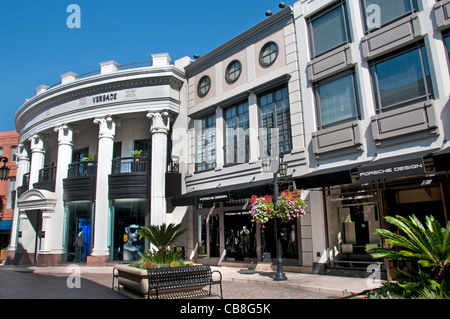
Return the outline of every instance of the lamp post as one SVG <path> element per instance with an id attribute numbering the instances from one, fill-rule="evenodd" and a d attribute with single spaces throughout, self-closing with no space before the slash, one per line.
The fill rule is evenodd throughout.
<path id="1" fill-rule="evenodd" d="M 278 165 L 275 170 L 272 170 L 272 162 L 270 159 L 263 163 L 263 168 L 264 172 L 268 173 L 271 171 L 273 171 L 274 181 L 274 204 L 276 204 L 278 200 L 279 193 L 278 182 L 278 176 L 287 176 L 287 163 L 285 163 L 282 154 L 279 158 Z M 277 272 L 273 279 L 273 280 L 278 281 L 283 281 L 288 280 L 283 271 L 282 247 L 281 246 L 281 236 L 278 232 L 278 219 L 279 218 L 275 219 L 274 227 L 276 239 L 277 268 Z"/>
<path id="2" fill-rule="evenodd" d="M 8 161 L 8 159 L 9 158 L 1 156 L 3 157 L 0 157 L 0 162 L 4 163 L 2 167 L 0 167 L 0 180 L 5 181 L 3 180 L 8 180 L 10 168 L 8 168 L 6 164 Z"/>

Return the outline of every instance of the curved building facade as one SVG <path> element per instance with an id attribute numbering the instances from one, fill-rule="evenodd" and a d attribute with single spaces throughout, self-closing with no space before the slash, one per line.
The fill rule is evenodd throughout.
<path id="1" fill-rule="evenodd" d="M 60 83 L 51 87 L 38 86 L 36 96 L 25 101 L 16 114 L 16 127 L 20 135 L 17 159 L 17 201 L 12 228 L 12 238 L 8 256 L 10 263 L 36 263 L 40 265 L 51 265 L 67 261 L 86 261 L 90 264 L 103 264 L 108 260 L 134 260 L 145 247 L 145 242 L 137 237 L 136 229 L 145 224 L 161 224 L 166 222 L 166 197 L 177 195 L 181 192 L 181 177 L 176 169 L 177 163 L 171 154 L 172 146 L 170 134 L 185 100 L 185 65 L 190 62 L 190 58 L 180 59 L 171 64 L 169 54 L 155 54 L 151 62 L 121 65 L 113 61 L 100 63 L 101 69 L 85 75 L 78 75 L 71 72 L 62 75 Z"/>

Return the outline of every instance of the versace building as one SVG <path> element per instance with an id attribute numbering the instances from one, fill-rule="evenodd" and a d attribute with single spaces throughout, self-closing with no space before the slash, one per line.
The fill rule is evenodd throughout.
<path id="1" fill-rule="evenodd" d="M 170 222 L 171 217 L 166 215 L 167 198 L 181 194 L 181 178 L 176 157 L 172 157 L 171 133 L 181 109 L 186 109 L 186 82 L 184 66 L 191 61 L 188 57 L 171 63 L 169 54 L 154 54 L 150 62 L 120 65 L 114 61 L 100 63 L 101 70 L 82 75 L 71 72 L 61 75 L 61 82 L 50 87 L 42 85 L 38 87 L 36 96 L 26 100 L 16 113 L 16 127 L 20 135 L 17 159 L 17 197 L 12 228 L 12 234 L 7 263 L 36 263 L 40 265 L 54 265 L 62 262 L 81 261 L 93 265 L 101 265 L 110 260 L 133 260 L 146 248 L 144 240 L 140 240 L 135 231 L 142 225 Z"/>

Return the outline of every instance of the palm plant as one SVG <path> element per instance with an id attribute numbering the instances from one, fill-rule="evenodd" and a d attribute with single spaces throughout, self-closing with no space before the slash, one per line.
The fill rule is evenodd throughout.
<path id="1" fill-rule="evenodd" d="M 398 249 L 392 249 L 379 247 L 370 249 L 370 254 L 375 258 L 383 258 L 407 261 L 411 262 L 412 266 L 418 268 L 409 281 L 417 284 L 419 278 L 426 274 L 426 280 L 419 280 L 422 282 L 429 282 L 424 286 L 431 286 L 441 288 L 445 291 L 449 288 L 450 280 L 449 276 L 450 262 L 450 221 L 446 227 L 441 227 L 438 221 L 432 216 L 425 216 L 425 227 L 415 215 L 410 215 L 409 219 L 401 216 L 394 217 L 390 216 L 386 217 L 386 221 L 393 225 L 398 227 L 404 234 L 398 234 L 385 229 L 377 229 L 375 234 L 384 237 L 388 243 L 398 247 Z"/>
<path id="2" fill-rule="evenodd" d="M 172 223 L 168 225 L 165 224 L 159 225 L 142 226 L 138 231 L 138 234 L 143 237 L 147 239 L 150 243 L 156 247 L 158 251 L 164 251 L 174 242 L 176 238 L 183 234 L 187 228 L 181 229 L 182 225 L 180 224 L 174 224 Z"/>
<path id="3" fill-rule="evenodd" d="M 82 161 L 97 161 L 98 159 L 97 153 L 96 155 L 89 155 L 83 158 Z"/>

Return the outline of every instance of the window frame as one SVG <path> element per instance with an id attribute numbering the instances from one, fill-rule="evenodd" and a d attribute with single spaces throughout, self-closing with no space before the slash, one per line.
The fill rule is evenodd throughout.
<path id="1" fill-rule="evenodd" d="M 244 163 L 248 163 L 250 159 L 250 146 L 249 131 L 250 127 L 249 112 L 249 105 L 248 100 L 243 100 L 226 107 L 223 110 L 223 115 L 225 127 L 224 142 L 224 166 L 230 166 Z M 245 158 L 244 162 L 238 162 L 238 156 L 236 150 L 240 145 L 236 139 L 236 134 L 234 134 L 233 143 L 234 147 L 234 151 L 233 162 L 228 162 L 228 149 L 229 143 L 228 144 L 229 138 L 228 134 L 231 127 L 228 126 L 228 121 L 233 119 L 233 118 L 237 120 L 233 127 L 235 133 L 238 128 L 244 129 Z M 233 109 L 237 109 L 234 116 L 227 117 L 227 112 Z M 240 120 L 240 115 L 244 115 L 247 114 L 247 120 L 242 122 Z M 247 109 L 243 113 L 239 113 L 239 107 L 242 106 Z M 243 128 L 240 126 L 244 126 Z"/>
<path id="2" fill-rule="evenodd" d="M 235 59 L 230 62 L 227 67 L 226 70 L 225 78 L 228 84 L 231 84 L 236 82 L 239 78 L 242 73 L 242 64 L 239 60 Z M 233 66 L 235 65 L 237 64 L 239 65 L 238 72 L 237 76 L 234 79 L 230 77 L 230 72 Z M 236 73 L 236 71 L 232 72 L 235 73 Z"/>
<path id="3" fill-rule="evenodd" d="M 217 161 L 216 155 L 216 146 L 217 148 L 216 139 L 216 114 L 212 113 L 203 117 L 203 118 L 197 121 L 201 121 L 201 127 L 196 128 L 201 130 L 201 132 L 197 131 L 196 134 L 196 155 L 195 172 L 198 173 L 207 171 L 215 169 Z M 206 146 L 210 144 L 210 141 L 206 142 L 207 138 L 211 138 L 214 142 L 214 146 L 211 152 L 214 159 L 214 163 L 208 163 L 206 160 L 209 155 L 206 151 Z M 210 136 L 206 136 L 209 129 L 214 129 L 214 133 Z M 208 119 L 212 119 L 210 123 L 208 123 Z M 198 160 L 201 159 L 201 162 Z"/>
<path id="4" fill-rule="evenodd" d="M 411 10 L 389 21 L 382 24 L 377 28 L 375 28 L 369 29 L 367 25 L 367 8 L 366 10 L 367 5 L 366 0 L 360 0 L 360 5 L 363 23 L 365 34 L 369 34 L 401 19 L 414 13 L 419 11 L 419 8 L 417 0 L 408 0 L 411 6 Z"/>
<path id="5" fill-rule="evenodd" d="M 317 129 L 320 130 L 335 126 L 351 121 L 361 119 L 360 106 L 360 97 L 357 77 L 356 72 L 354 68 L 352 68 L 319 81 L 314 83 L 313 88 L 315 103 L 316 120 L 317 124 Z M 325 124 L 323 124 L 322 113 L 322 108 L 319 89 L 320 91 L 320 86 L 332 83 L 346 77 L 351 75 L 352 81 L 352 88 L 354 96 L 355 105 L 353 105 L 355 115 L 348 117 L 344 119 Z"/>
<path id="6" fill-rule="evenodd" d="M 260 52 L 259 57 L 259 61 L 261 65 L 261 66 L 266 67 L 273 65 L 273 64 L 277 59 L 279 55 L 279 47 L 277 43 L 273 41 L 268 41 L 270 42 L 265 43 L 261 49 Z M 265 62 L 264 59 L 265 56 L 264 53 L 266 50 L 268 48 L 273 45 L 276 47 L 275 57 L 269 62 Z M 273 54 L 273 52 L 269 54 L 269 55 Z"/>
<path id="7" fill-rule="evenodd" d="M 197 92 L 198 96 L 202 98 L 206 96 L 209 92 L 211 88 L 211 78 L 207 75 L 205 75 L 200 78 L 200 79 L 197 86 Z M 204 88 L 207 87 L 206 91 L 204 93 L 202 89 Z M 206 83 L 207 81 L 207 85 L 203 85 L 203 83 Z"/>
<path id="8" fill-rule="evenodd" d="M 434 98 L 434 87 L 432 81 L 432 76 L 425 44 L 422 40 L 411 45 L 373 60 L 368 63 L 372 84 L 372 91 L 374 100 L 375 110 L 377 114 L 381 114 L 396 109 L 406 106 L 430 100 Z M 420 58 L 420 62 L 424 84 L 425 91 L 425 95 L 420 96 L 382 107 L 379 85 L 379 78 L 376 66 L 381 63 L 382 63 L 393 59 L 416 50 L 418 50 Z M 430 79 L 429 88 L 426 73 L 426 69 L 428 69 Z M 426 62 L 424 59 L 424 52 L 425 54 Z"/>
<path id="9" fill-rule="evenodd" d="M 341 0 L 325 8 L 319 12 L 312 15 L 306 18 L 307 27 L 308 31 L 309 43 L 310 54 L 312 59 L 316 58 L 325 54 L 337 48 L 352 42 L 352 38 L 347 7 L 346 0 Z M 337 45 L 331 47 L 322 52 L 318 53 L 315 52 L 314 37 L 313 22 L 318 19 L 333 11 L 338 8 L 341 8 L 342 16 L 344 20 L 344 24 L 346 39 L 345 41 Z"/>
<path id="10" fill-rule="evenodd" d="M 282 126 L 288 126 L 278 130 L 281 137 L 283 132 L 288 134 L 288 140 L 283 142 L 286 145 L 282 145 L 281 140 L 279 146 L 278 151 L 279 155 L 289 153 L 293 149 L 292 136 L 292 126 L 290 118 L 290 111 L 289 92 L 288 85 L 287 84 L 279 86 L 267 90 L 258 94 L 257 98 L 257 102 L 259 113 L 259 122 L 260 134 L 262 129 L 268 129 L 267 136 L 263 136 L 259 135 L 260 142 L 264 138 L 266 138 L 267 146 L 267 155 L 271 157 L 271 144 L 270 146 L 271 135 L 270 128 L 279 128 L 278 123 L 278 113 L 276 95 L 279 90 L 283 95 L 283 90 L 286 90 L 287 95 L 286 96 L 286 107 L 281 109 L 280 110 L 282 114 L 282 120 L 284 114 L 287 118 L 288 123 L 282 122 Z M 262 108 L 269 104 L 262 105 L 261 100 L 264 96 L 269 96 L 270 94 L 272 97 L 272 102 L 271 113 L 265 113 L 264 115 Z M 269 127 L 268 125 L 263 125 L 264 121 L 264 117 L 270 117 L 272 114 L 272 121 L 273 127 Z M 262 148 L 260 150 L 260 155 L 264 156 Z M 286 150 L 280 151 L 285 148 L 283 147 L 286 146 Z M 285 100 L 284 98 L 281 100 Z"/>

